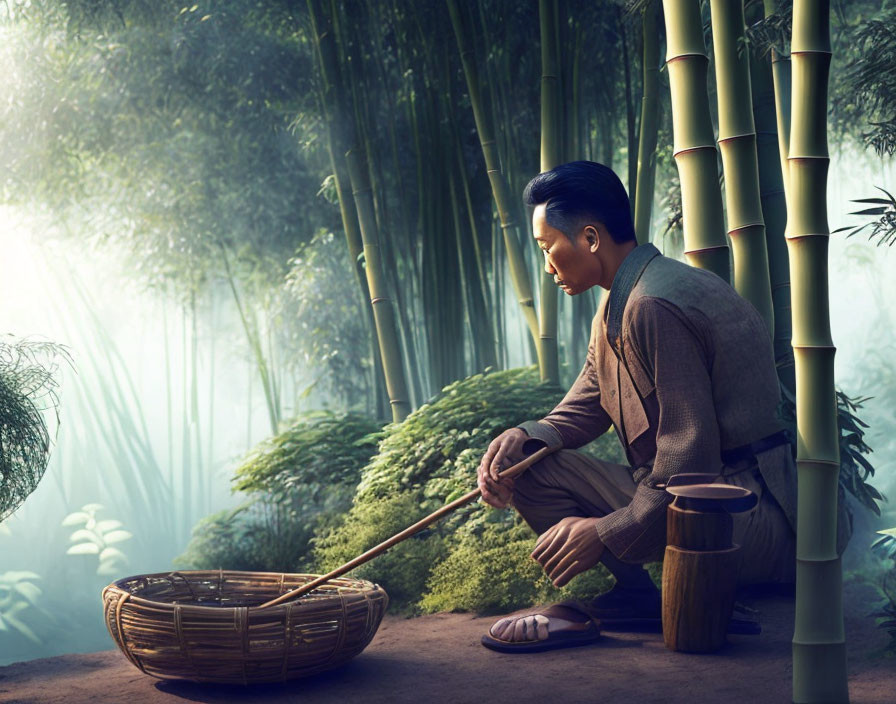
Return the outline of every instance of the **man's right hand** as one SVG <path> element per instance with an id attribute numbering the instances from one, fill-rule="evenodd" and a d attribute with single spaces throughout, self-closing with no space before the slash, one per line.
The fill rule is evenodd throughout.
<path id="1" fill-rule="evenodd" d="M 503 432 L 491 442 L 480 463 L 478 470 L 478 483 L 484 502 L 496 508 L 506 508 L 510 503 L 513 491 L 513 480 L 509 478 L 498 479 L 499 472 L 521 461 L 525 456 L 522 451 L 522 446 L 529 437 L 521 428 L 512 428 Z"/>

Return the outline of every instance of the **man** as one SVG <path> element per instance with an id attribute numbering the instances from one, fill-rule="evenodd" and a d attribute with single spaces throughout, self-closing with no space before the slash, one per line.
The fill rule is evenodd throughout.
<path id="1" fill-rule="evenodd" d="M 777 417 L 779 391 L 771 340 L 759 313 L 718 276 L 662 256 L 652 244 L 637 246 L 626 191 L 611 169 L 592 162 L 571 162 L 535 177 L 527 186 L 523 199 L 533 210 L 533 235 L 545 258 L 545 269 L 568 296 L 577 295 L 597 284 L 608 291 L 594 319 L 584 368 L 562 401 L 547 417 L 505 431 L 490 444 L 479 465 L 478 482 L 485 502 L 498 508 L 512 504 L 539 536 L 533 554 L 557 587 L 601 561 L 615 577 L 614 588 L 589 603 L 563 602 L 528 615 L 498 620 L 483 639 L 485 646 L 513 653 L 588 643 L 600 637 L 598 623 L 659 621 L 661 597 L 642 564 L 662 559 L 665 546 L 666 508 L 672 497 L 663 490 L 670 476 L 686 472 L 719 473 L 718 481 L 751 489 L 760 499 L 754 511 L 734 515 L 734 542 L 742 546 L 743 564 L 738 583 L 793 583 L 795 568 L 796 480 L 790 445 Z M 629 466 L 595 460 L 575 450 L 603 433 L 615 426 Z M 545 445 L 557 449 L 514 480 L 498 480 L 498 472 Z"/>

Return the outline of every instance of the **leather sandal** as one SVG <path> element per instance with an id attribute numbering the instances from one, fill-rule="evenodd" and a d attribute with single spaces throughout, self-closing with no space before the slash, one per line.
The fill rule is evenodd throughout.
<path id="1" fill-rule="evenodd" d="M 579 602 L 561 602 L 539 611 L 501 619 L 495 623 L 481 641 L 485 647 L 501 652 L 509 653 L 536 652 L 586 645 L 601 640 L 600 621 L 587 613 Z M 536 621 L 536 629 L 531 629 L 525 620 L 522 624 L 525 640 L 506 640 L 494 634 L 494 627 L 506 621 L 515 626 L 521 619 L 528 619 L 534 616 Z M 557 606 L 564 607 L 577 612 L 586 617 L 586 621 L 552 632 L 549 629 L 551 619 L 569 621 L 557 615 L 550 616 L 550 610 Z M 547 628 L 547 638 L 539 637 L 539 626 L 543 626 L 542 633 Z"/>

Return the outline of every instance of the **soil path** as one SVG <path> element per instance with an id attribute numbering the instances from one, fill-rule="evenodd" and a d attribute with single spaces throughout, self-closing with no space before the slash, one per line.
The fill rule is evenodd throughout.
<path id="1" fill-rule="evenodd" d="M 565 650 L 526 655 L 499 654 L 483 648 L 478 641 L 494 619 L 460 614 L 440 614 L 411 619 L 387 616 L 370 646 L 361 655 L 337 670 L 286 684 L 236 687 L 156 680 L 136 670 L 118 650 L 53 657 L 0 667 L 0 701 L 9 704 L 172 704 L 183 702 L 355 703 L 438 702 L 540 703 L 581 702 L 696 703 L 791 702 L 791 646 L 794 601 L 780 596 L 743 601 L 762 612 L 763 633 L 758 636 L 731 636 L 725 649 L 713 655 L 688 655 L 666 651 L 659 633 L 606 633 L 599 644 Z M 872 609 L 873 591 L 853 585 L 845 593 L 845 616 L 849 654 L 850 695 L 852 704 L 896 704 L 896 658 L 881 654 L 889 636 L 865 615 Z"/>

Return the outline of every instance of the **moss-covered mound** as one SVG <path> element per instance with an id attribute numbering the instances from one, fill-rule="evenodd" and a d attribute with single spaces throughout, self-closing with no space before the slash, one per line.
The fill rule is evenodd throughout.
<path id="1" fill-rule="evenodd" d="M 378 452 L 365 467 L 351 509 L 339 526 L 314 540 L 317 569 L 325 572 L 342 564 L 476 486 L 476 468 L 491 439 L 510 426 L 546 415 L 564 395 L 560 388 L 539 384 L 536 370 L 532 367 L 477 375 L 447 386 L 435 400 L 420 407 L 401 423 L 385 426 Z M 562 591 L 555 591 L 536 563 L 528 558 L 535 536 L 514 511 L 500 511 L 476 502 L 352 572 L 383 585 L 397 608 L 431 610 L 461 609 L 488 612 L 510 609 L 561 596 L 605 589 L 610 578 L 599 569 L 580 577 Z M 616 436 L 609 432 L 585 450 L 611 461 L 622 461 Z"/>

